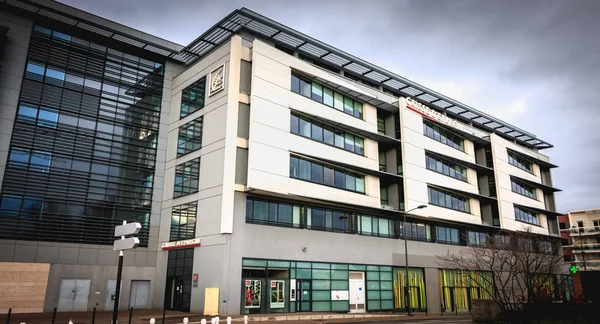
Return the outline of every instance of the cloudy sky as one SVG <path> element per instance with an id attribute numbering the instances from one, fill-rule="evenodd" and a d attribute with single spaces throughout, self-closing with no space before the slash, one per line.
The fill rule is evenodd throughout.
<path id="1" fill-rule="evenodd" d="M 541 151 L 560 167 L 553 171 L 554 186 L 564 190 L 557 194 L 557 209 L 562 212 L 591 208 L 600 208 L 600 123 L 600 1 L 507 1 L 449 0 L 443 1 L 375 1 L 333 1 L 319 0 L 287 1 L 267 0 L 245 1 L 156 0 L 134 1 L 112 0 L 94 1 L 61 0 L 66 3 L 107 18 L 184 45 L 188 43 L 236 8 L 245 7 L 348 52 L 522 128 L 553 144 L 555 148 Z"/>

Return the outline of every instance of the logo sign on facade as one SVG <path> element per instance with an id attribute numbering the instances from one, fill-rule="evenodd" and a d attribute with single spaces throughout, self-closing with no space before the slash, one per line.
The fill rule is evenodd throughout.
<path id="1" fill-rule="evenodd" d="M 201 246 L 201 239 L 199 238 L 195 238 L 193 239 L 185 240 L 170 242 L 163 242 L 161 245 L 161 249 L 164 250 L 168 250 L 185 248 Z"/>
<path id="2" fill-rule="evenodd" d="M 210 74 L 209 92 L 209 96 L 211 96 L 223 90 L 225 85 L 224 80 L 225 65 L 223 63 L 223 65 L 212 71 Z"/>
<path id="3" fill-rule="evenodd" d="M 411 98 L 407 96 L 406 101 L 406 108 L 411 110 L 425 117 L 430 119 L 460 130 L 469 133 L 473 133 L 461 125 L 458 121 L 430 108 Z"/>

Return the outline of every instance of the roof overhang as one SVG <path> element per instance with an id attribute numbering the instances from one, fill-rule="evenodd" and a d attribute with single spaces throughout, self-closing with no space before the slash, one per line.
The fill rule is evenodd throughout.
<path id="1" fill-rule="evenodd" d="M 55 1 L 45 0 L 0 0 L 0 8 L 10 11 L 14 11 L 28 17 L 47 19 L 61 23 L 73 28 L 78 28 L 97 35 L 103 37 L 124 43 L 139 49 L 152 52 L 166 58 L 178 61 L 183 63 L 182 57 L 180 52 L 185 50 L 183 46 L 157 37 L 78 9 Z"/>

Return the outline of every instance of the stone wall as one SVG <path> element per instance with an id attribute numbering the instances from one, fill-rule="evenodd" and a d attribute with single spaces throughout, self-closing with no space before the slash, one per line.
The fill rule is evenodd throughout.
<path id="1" fill-rule="evenodd" d="M 42 312 L 44 304 L 50 264 L 43 263 L 0 262 L 0 313 L 7 313 L 10 307 L 13 313 L 21 313 Z"/>

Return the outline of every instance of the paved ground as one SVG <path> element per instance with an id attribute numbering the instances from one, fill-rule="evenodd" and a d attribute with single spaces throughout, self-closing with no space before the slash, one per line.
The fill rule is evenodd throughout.
<path id="1" fill-rule="evenodd" d="M 457 315 L 448 315 L 444 316 L 434 315 L 428 315 L 420 313 L 410 317 L 403 316 L 368 318 L 315 320 L 307 321 L 300 320 L 292 321 L 284 321 L 291 324 L 306 324 L 347 323 L 355 323 L 360 324 L 384 322 L 388 324 L 402 323 L 403 324 L 419 323 L 436 324 L 465 324 L 471 322 L 470 316 Z M 52 323 L 52 313 L 36 313 L 34 314 L 12 314 L 10 323 L 17 324 L 24 322 L 28 324 L 48 324 Z M 72 320 L 74 324 L 92 324 L 92 312 L 72 312 L 70 313 L 57 313 L 55 323 L 58 324 L 65 324 Z M 162 310 L 137 310 L 133 312 L 131 324 L 148 324 L 150 318 L 155 317 L 157 324 L 162 324 Z M 184 313 L 172 311 L 167 311 L 165 315 L 165 324 L 175 324 L 182 323 L 183 317 L 188 317 L 191 322 L 199 322 L 204 317 L 210 324 L 210 317 L 197 314 Z M 96 313 L 94 324 L 110 324 L 112 320 L 112 312 L 101 311 Z M 124 324 L 129 322 L 129 314 L 126 310 L 119 313 L 118 322 Z M 0 314 L 0 324 L 6 323 L 6 314 Z M 257 317 L 264 317 L 267 315 L 260 315 Z M 240 318 L 240 316 L 233 316 L 233 318 Z M 226 323 L 222 318 L 221 323 Z M 275 322 L 284 323 L 280 320 Z"/>

